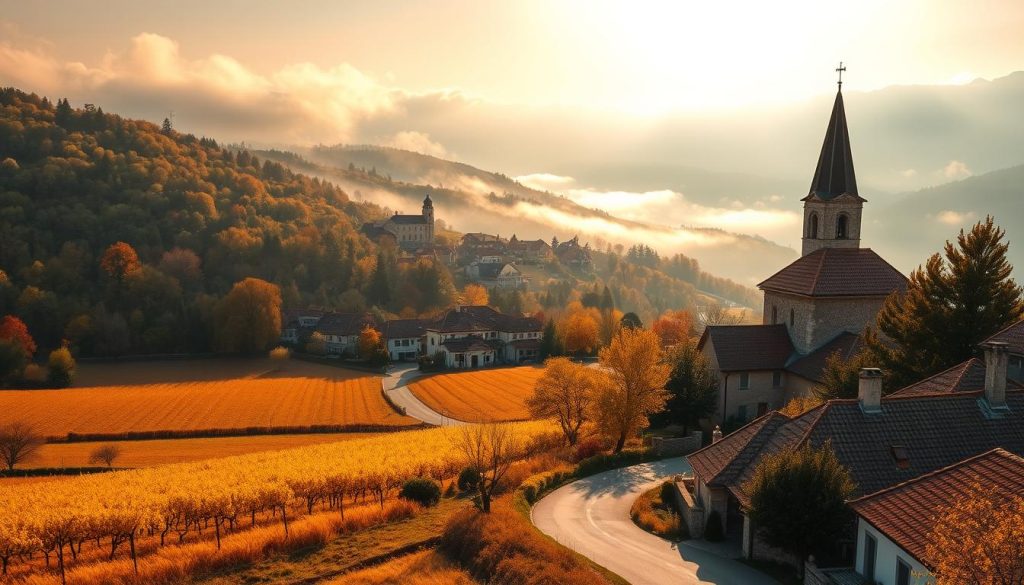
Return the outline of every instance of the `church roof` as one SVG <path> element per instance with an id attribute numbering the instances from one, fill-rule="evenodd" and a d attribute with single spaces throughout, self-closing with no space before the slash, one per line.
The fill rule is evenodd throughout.
<path id="1" fill-rule="evenodd" d="M 723 372 L 767 370 L 780 370 L 784 368 L 794 349 L 785 325 L 728 325 L 706 327 L 697 347 L 702 348 L 710 339 L 718 362 L 718 369 Z"/>
<path id="2" fill-rule="evenodd" d="M 388 222 L 396 224 L 425 224 L 429 223 L 426 217 L 422 215 L 397 215 L 397 214 L 388 218 Z"/>
<path id="3" fill-rule="evenodd" d="M 886 296 L 895 291 L 906 291 L 907 278 L 869 248 L 821 248 L 796 260 L 758 285 L 761 290 L 816 297 L 857 296 Z"/>
<path id="4" fill-rule="evenodd" d="M 822 200 L 830 200 L 844 194 L 848 194 L 859 197 L 842 94 L 840 90 L 836 96 L 831 116 L 811 186 L 808 198 L 815 197 Z"/>

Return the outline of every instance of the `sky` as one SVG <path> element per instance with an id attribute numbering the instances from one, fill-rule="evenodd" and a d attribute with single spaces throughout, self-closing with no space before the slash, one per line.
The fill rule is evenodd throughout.
<path id="1" fill-rule="evenodd" d="M 957 144 L 947 134 L 908 146 L 919 158 L 898 161 L 886 148 L 888 134 L 868 132 L 855 116 L 872 109 L 871 95 L 893 86 L 967 87 L 975 79 L 992 80 L 1024 68 L 1024 3 L 1019 0 L 903 0 L 734 2 L 555 0 L 307 1 L 211 0 L 77 2 L 0 0 L 0 84 L 101 106 L 107 111 L 158 122 L 173 111 L 177 129 L 263 146 L 362 143 L 389 145 L 462 161 L 522 178 L 588 205 L 641 220 L 678 224 L 701 222 L 774 239 L 792 239 L 800 194 L 771 190 L 712 197 L 671 172 L 652 169 L 693 167 L 713 172 L 735 172 L 735 160 L 752 161 L 742 171 L 785 181 L 808 183 L 832 99 L 839 60 L 847 65 L 844 85 L 861 185 L 881 192 L 914 189 L 1021 162 L 978 149 L 929 150 L 932 144 Z M 880 115 L 888 130 L 937 126 L 911 110 L 895 121 Z M 749 125 L 758 112 L 773 112 L 774 124 Z M 740 142 L 757 141 L 756 161 Z M 630 168 L 611 174 L 605 167 L 620 163 Z M 1001 120 L 982 120 L 976 123 L 999 127 Z"/>

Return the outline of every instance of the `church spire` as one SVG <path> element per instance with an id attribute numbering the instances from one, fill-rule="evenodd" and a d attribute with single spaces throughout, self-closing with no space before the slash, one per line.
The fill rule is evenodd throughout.
<path id="1" fill-rule="evenodd" d="M 810 189 L 810 195 L 823 200 L 829 200 L 843 194 L 859 196 L 856 181 L 849 136 L 841 88 L 842 81 L 840 76 L 839 87 L 821 151 Z M 841 74 L 846 68 L 841 66 L 838 70 Z"/>

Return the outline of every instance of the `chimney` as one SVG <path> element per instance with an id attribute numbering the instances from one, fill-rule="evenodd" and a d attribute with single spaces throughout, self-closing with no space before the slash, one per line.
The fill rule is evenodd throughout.
<path id="1" fill-rule="evenodd" d="M 880 403 L 882 391 L 882 371 L 877 368 L 861 368 L 859 376 L 859 381 L 858 398 L 862 411 L 866 413 L 881 413 L 881 408 Z"/>
<path id="2" fill-rule="evenodd" d="M 990 342 L 983 345 L 985 364 L 985 399 L 989 407 L 994 409 L 1006 407 L 1007 372 L 1008 364 L 1008 345 L 1004 342 Z"/>
<path id="3" fill-rule="evenodd" d="M 723 438 L 723 434 L 719 426 L 717 424 L 713 430 L 712 437 L 712 443 L 716 443 Z"/>

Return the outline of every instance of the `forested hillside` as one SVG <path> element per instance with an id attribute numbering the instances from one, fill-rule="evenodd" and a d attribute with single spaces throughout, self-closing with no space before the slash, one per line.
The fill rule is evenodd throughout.
<path id="1" fill-rule="evenodd" d="M 234 282 L 252 275 L 280 285 L 285 305 L 307 303 L 324 305 L 359 304 L 363 299 L 352 298 L 369 283 L 377 248 L 357 232 L 362 222 L 381 213 L 377 206 L 351 201 L 341 189 L 320 180 L 293 173 L 279 164 L 219 147 L 214 141 L 103 113 L 101 109 L 75 109 L 9 88 L 0 90 L 0 268 L 0 312 L 20 315 L 42 347 L 54 347 L 63 337 L 80 346 L 84 354 L 210 350 L 210 313 Z M 99 267 L 104 249 L 121 240 L 136 249 L 142 266 L 121 280 Z"/>

